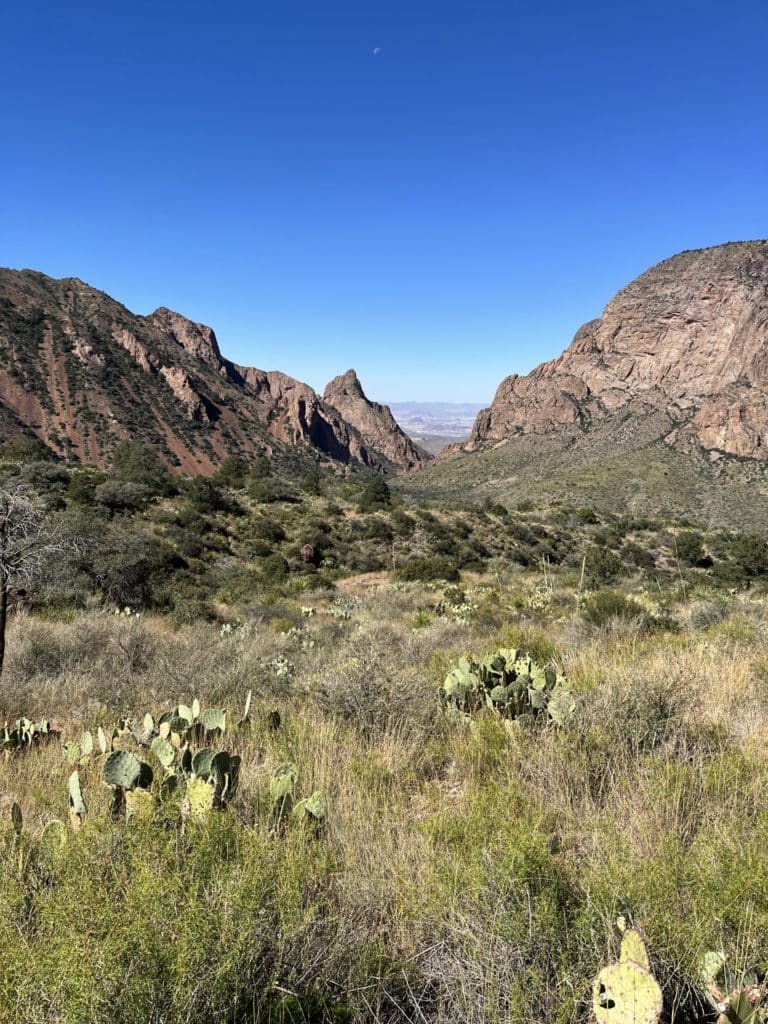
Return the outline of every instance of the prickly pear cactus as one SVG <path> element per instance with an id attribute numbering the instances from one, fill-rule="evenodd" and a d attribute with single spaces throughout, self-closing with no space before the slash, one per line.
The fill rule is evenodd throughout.
<path id="1" fill-rule="evenodd" d="M 107 759 L 103 768 L 103 778 L 111 786 L 125 790 L 131 790 L 138 786 L 146 789 L 151 784 L 152 774 L 150 766 L 141 761 L 129 751 L 121 750 L 112 753 Z"/>
<path id="2" fill-rule="evenodd" d="M 502 649 L 478 662 L 464 656 L 447 675 L 442 688 L 443 700 L 449 712 L 467 719 L 483 708 L 493 710 L 506 719 L 544 718 L 560 726 L 567 724 L 575 709 L 575 701 L 566 678 L 552 668 L 539 665 L 524 652 L 516 649 Z"/>
<path id="3" fill-rule="evenodd" d="M 276 804 L 286 800 L 288 798 L 292 797 L 295 786 L 298 781 L 298 768 L 292 763 L 283 763 L 273 773 L 269 785 L 270 794 L 272 801 Z"/>
<path id="4" fill-rule="evenodd" d="M 166 739 L 159 735 L 152 740 L 149 747 L 164 769 L 170 769 L 174 762 L 176 755 L 176 751 L 172 744 Z"/>
<path id="5" fill-rule="evenodd" d="M 620 961 L 602 969 L 593 983 L 593 1011 L 598 1024 L 659 1024 L 663 1009 L 663 998 L 661 990 L 651 971 L 647 948 L 640 934 L 634 929 L 625 929 L 622 939 Z M 619 927 L 624 924 L 620 919 Z"/>
<path id="6" fill-rule="evenodd" d="M 204 820 L 213 808 L 214 788 L 208 781 L 199 777 L 193 777 L 187 781 L 185 796 L 182 806 L 184 815 L 196 821 Z"/>
<path id="7" fill-rule="evenodd" d="M 728 964 L 725 954 L 721 951 L 709 951 L 703 958 L 701 974 L 707 998 L 711 1004 L 719 1013 L 718 1024 L 766 1024 L 768 1020 L 768 977 L 764 972 L 751 969 L 736 973 Z"/>
<path id="8" fill-rule="evenodd" d="M 74 771 L 69 778 L 68 787 L 69 815 L 70 824 L 74 831 L 79 830 L 87 813 L 87 809 L 82 794 L 79 775 L 78 771 Z"/>
<path id="9" fill-rule="evenodd" d="M 220 709 L 209 708 L 202 712 L 201 722 L 206 733 L 216 733 L 223 734 L 226 729 L 226 714 L 224 710 Z"/>
<path id="10" fill-rule="evenodd" d="M 327 813 L 327 803 L 325 795 L 320 791 L 315 791 L 310 797 L 300 800 L 295 806 L 292 813 L 297 818 L 303 820 L 308 819 L 316 824 L 320 824 L 325 820 Z"/>

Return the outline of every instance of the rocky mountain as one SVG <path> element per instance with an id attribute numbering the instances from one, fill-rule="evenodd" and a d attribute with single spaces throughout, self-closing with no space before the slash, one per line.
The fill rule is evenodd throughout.
<path id="1" fill-rule="evenodd" d="M 718 523 L 768 529 L 768 241 L 752 241 L 681 253 L 652 267 L 620 291 L 607 305 L 601 317 L 580 327 L 567 351 L 524 376 L 511 375 L 501 383 L 491 406 L 478 414 L 469 442 L 451 448 L 404 486 L 416 497 L 427 496 L 466 502 L 468 494 L 509 503 L 559 501 L 638 513 L 657 512 Z"/>
<path id="2" fill-rule="evenodd" d="M 403 434 L 399 446 L 394 441 L 388 411 L 362 398 L 355 403 L 355 415 L 366 424 L 366 435 L 308 386 L 282 373 L 239 366 L 222 356 L 213 329 L 163 307 L 148 316 L 135 315 L 114 299 L 75 278 L 56 280 L 37 272 L 0 269 L 0 439 L 32 432 L 58 454 L 105 467 L 115 443 L 125 438 L 139 438 L 153 445 L 166 463 L 186 472 L 211 473 L 227 454 L 295 456 L 301 454 L 333 460 L 345 466 L 363 466 L 381 473 L 396 473 L 415 464 Z M 380 437 L 385 450 L 375 448 Z"/>
<path id="3" fill-rule="evenodd" d="M 369 400 L 364 393 L 355 371 L 351 369 L 335 378 L 326 386 L 323 396 L 324 402 L 336 409 L 346 421 L 356 429 L 371 449 L 383 454 L 394 464 L 409 470 L 424 467 L 430 458 L 426 451 L 418 447 L 402 430 L 395 420 L 389 407 Z"/>
<path id="4" fill-rule="evenodd" d="M 527 376 L 510 376 L 502 382 L 490 407 L 479 414 L 466 450 L 482 448 L 521 434 L 545 434 L 552 431 L 589 432 L 597 422 L 619 415 L 637 416 L 661 409 L 670 419 L 670 429 L 663 435 L 665 443 L 680 447 L 700 446 L 716 458 L 724 454 L 763 460 L 768 458 L 768 241 L 753 241 L 682 253 L 652 267 L 620 291 L 607 305 L 601 317 L 582 326 L 563 355 L 538 367 Z"/>

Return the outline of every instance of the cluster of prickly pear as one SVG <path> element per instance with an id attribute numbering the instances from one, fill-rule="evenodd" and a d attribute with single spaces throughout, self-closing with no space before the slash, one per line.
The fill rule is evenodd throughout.
<path id="1" fill-rule="evenodd" d="M 517 649 L 502 649 L 478 662 L 464 656 L 449 673 L 443 684 L 442 690 L 445 703 L 455 713 L 468 717 L 482 708 L 488 708 L 509 719 L 521 719 L 545 716 L 556 725 L 564 725 L 575 711 L 575 700 L 566 679 L 552 668 L 539 665 L 524 652 Z"/>
<path id="2" fill-rule="evenodd" d="M 149 764 L 141 761 L 132 753 L 126 750 L 115 750 L 107 759 L 103 767 L 103 777 L 105 782 L 113 788 L 114 792 L 112 812 L 115 817 L 125 814 L 136 814 L 143 818 L 147 813 L 150 794 L 148 793 L 154 775 Z M 137 795 L 141 790 L 144 795 Z"/>
<path id="3" fill-rule="evenodd" d="M 290 761 L 277 766 L 270 779 L 269 788 L 274 817 L 278 825 L 283 825 L 289 815 L 295 820 L 309 826 L 318 837 L 327 815 L 327 802 L 324 794 L 320 791 L 315 791 L 311 796 L 294 803 L 294 795 L 299 776 L 298 768 Z"/>
<path id="4" fill-rule="evenodd" d="M 602 968 L 593 983 L 593 1011 L 598 1024 L 659 1024 L 663 1009 L 663 998 L 661 989 L 652 972 L 647 948 L 639 932 L 633 928 L 627 929 L 625 921 L 621 917 L 617 924 L 623 933 L 619 962 Z"/>
<path id="5" fill-rule="evenodd" d="M 751 969 L 737 973 L 729 967 L 724 953 L 720 951 L 711 951 L 704 956 L 701 973 L 707 999 L 719 1013 L 718 1024 L 766 1024 L 768 1020 L 768 974 L 763 970 Z"/>
<path id="6" fill-rule="evenodd" d="M 193 754 L 188 747 L 181 757 L 180 774 L 184 789 L 183 811 L 194 819 L 203 817 L 208 811 L 224 809 L 235 794 L 238 787 L 241 758 L 223 750 L 215 752 L 210 748 L 205 748 Z"/>
<path id="7" fill-rule="evenodd" d="M 59 733 L 52 729 L 48 721 L 35 722 L 23 717 L 16 720 L 10 728 L 7 721 L 0 728 L 0 749 L 8 755 L 18 752 L 23 752 L 57 737 Z"/>
<path id="8" fill-rule="evenodd" d="M 209 742 L 223 735 L 226 730 L 226 714 L 224 710 L 216 708 L 201 709 L 199 701 L 195 699 L 190 706 L 180 704 L 175 708 L 164 712 L 157 721 L 148 712 L 140 722 L 133 719 L 121 719 L 113 733 L 111 748 L 122 748 L 126 742 L 133 742 L 142 747 L 150 747 L 158 751 L 165 751 L 165 746 L 154 743 L 158 738 L 179 752 L 190 746 Z"/>

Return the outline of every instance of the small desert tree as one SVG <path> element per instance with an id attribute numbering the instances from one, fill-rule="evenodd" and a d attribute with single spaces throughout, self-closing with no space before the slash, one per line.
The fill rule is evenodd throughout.
<path id="1" fill-rule="evenodd" d="M 57 553 L 63 552 L 65 545 L 55 529 L 50 525 L 44 506 L 38 497 L 23 485 L 8 485 L 0 490 L 0 674 L 3 670 L 9 596 L 13 590 L 28 587 L 39 577 L 48 558 Z"/>

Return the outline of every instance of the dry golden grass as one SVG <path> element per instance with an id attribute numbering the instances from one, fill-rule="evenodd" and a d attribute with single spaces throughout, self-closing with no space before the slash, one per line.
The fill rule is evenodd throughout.
<path id="1" fill-rule="evenodd" d="M 673 1017 L 689 1012 L 699 956 L 708 948 L 723 948 L 738 969 L 759 960 L 768 946 L 768 696 L 762 601 L 735 597 L 715 623 L 697 631 L 689 623 L 697 597 L 674 609 L 683 631 L 642 633 L 632 621 L 588 629 L 578 616 L 573 593 L 556 589 L 551 607 L 533 612 L 513 596 L 532 591 L 532 577 L 519 574 L 479 593 L 468 622 L 454 622 L 435 611 L 441 593 L 418 586 L 362 588 L 344 618 L 330 614 L 335 597 L 316 598 L 311 618 L 287 605 L 300 631 L 280 632 L 266 619 L 226 637 L 209 624 L 172 631 L 163 619 L 81 615 L 66 623 L 20 617 L 13 623 L 0 714 L 55 718 L 65 740 L 125 713 L 160 709 L 192 696 L 239 711 L 248 688 L 254 691 L 253 727 L 225 740 L 244 759 L 239 793 L 231 809 L 197 830 L 113 824 L 98 760 L 80 769 L 90 813 L 64 864 L 46 867 L 39 839 L 46 820 L 66 817 L 66 767 L 57 743 L 0 763 L 0 855 L 7 882 L 0 896 L 0 1020 L 52 1022 L 363 1021 L 577 1021 L 585 1016 L 591 978 L 614 947 L 613 919 L 626 913 L 646 931 Z M 491 716 L 469 728 L 448 725 L 440 712 L 437 690 L 447 667 L 458 654 L 522 641 L 553 656 L 570 677 L 580 699 L 569 729 L 509 728 Z M 272 769 L 288 759 L 300 768 L 299 797 L 321 789 L 328 798 L 328 823 L 317 842 L 294 828 L 274 832 L 267 790 Z M 23 840 L 12 835 L 8 810 L 14 800 L 24 809 Z M 282 728 L 270 732 L 266 716 L 277 708 Z M 287 679 L 273 664 L 278 657 L 290 666 Z"/>

